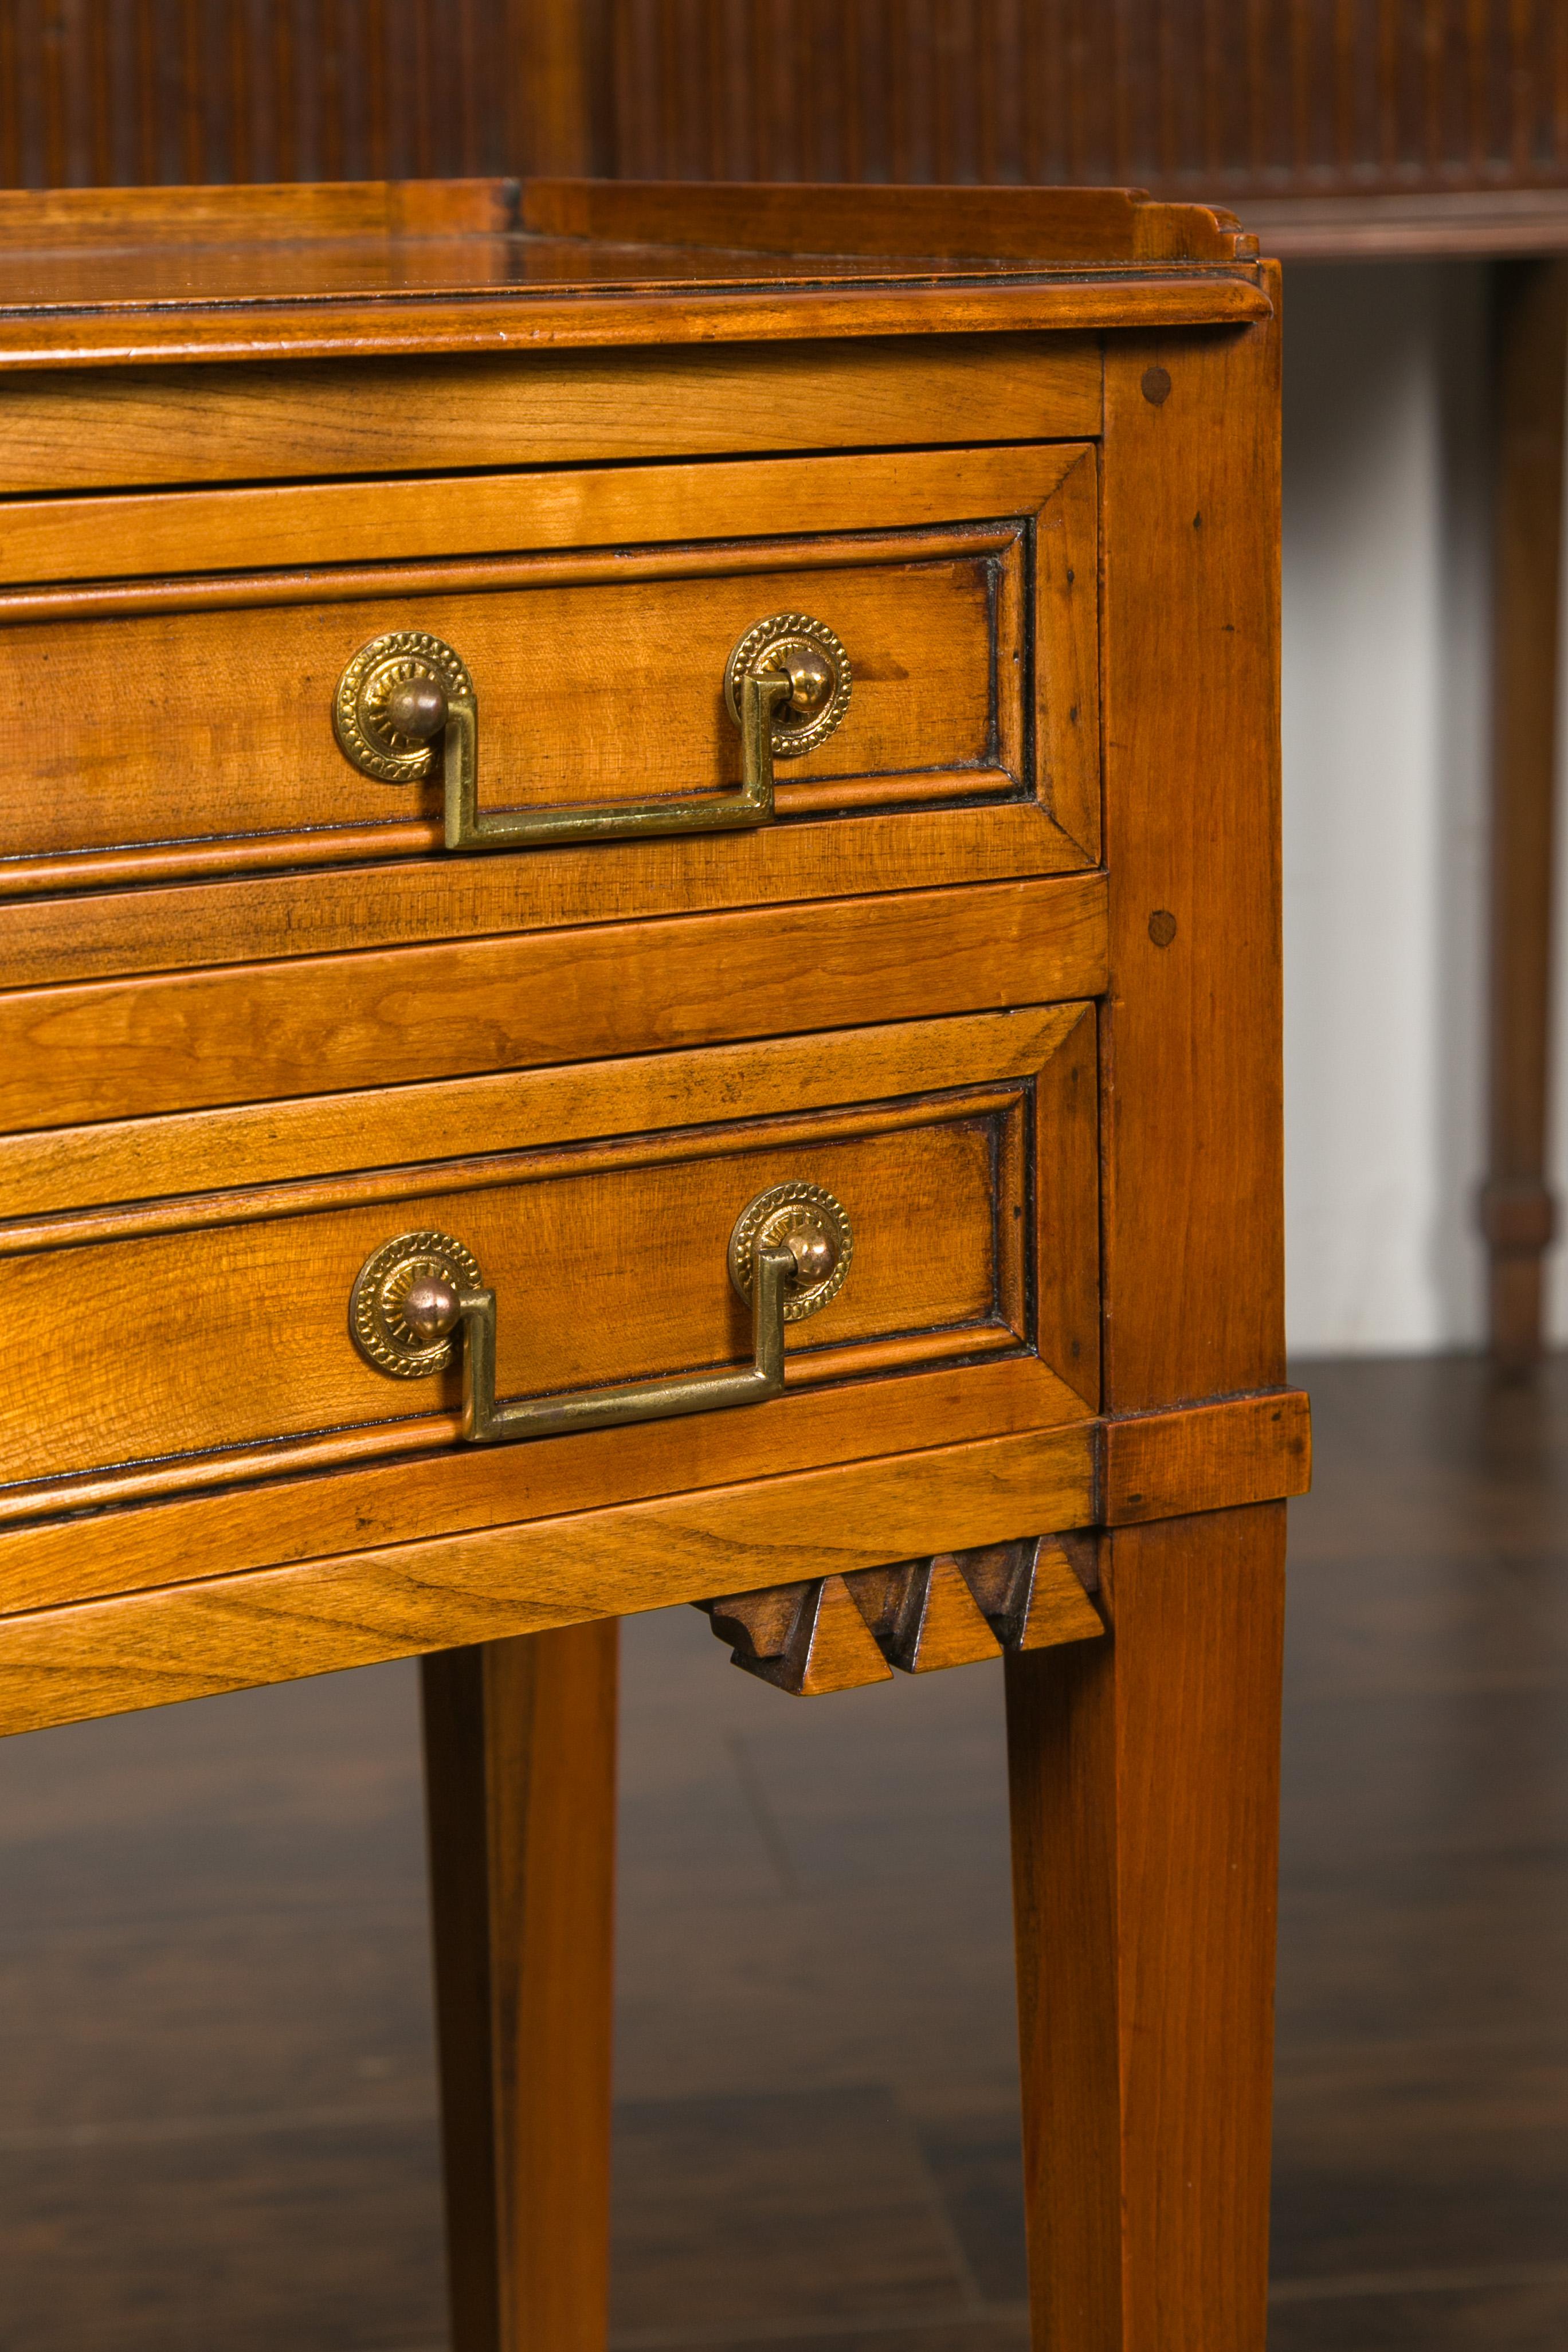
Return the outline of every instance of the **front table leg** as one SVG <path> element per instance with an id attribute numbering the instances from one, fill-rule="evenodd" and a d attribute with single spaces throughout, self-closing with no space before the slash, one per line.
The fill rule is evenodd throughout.
<path id="1" fill-rule="evenodd" d="M 1006 1677 L 1034 2352 L 1262 2352 L 1266 2335 L 1269 2127 L 1285 1507 L 1271 1503 L 1124 1528 L 1104 1538 L 1101 1599 L 1112 1639 L 1008 1655 Z"/>
<path id="2" fill-rule="evenodd" d="M 604 1620 L 427 1656 L 423 1662 L 424 1717 L 453 2352 L 605 2352 L 607 2314 L 616 1763 L 618 1622 Z"/>

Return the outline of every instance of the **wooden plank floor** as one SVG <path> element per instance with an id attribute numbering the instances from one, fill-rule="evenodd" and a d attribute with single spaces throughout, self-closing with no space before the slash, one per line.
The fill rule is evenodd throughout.
<path id="1" fill-rule="evenodd" d="M 14 2352 L 442 2352 L 437 2189 L 413 1675 L 399 1667 L 224 1700 L 0 1745 L 0 2347 Z M 1554 1363 L 1540 1398 L 1493 1399 L 1478 1365 L 1455 1362 L 1315 1366 L 1319 1490 L 1295 1515 L 1288 1712 L 1274 2352 L 1561 2352 L 1568 2325 L 1568 1362 Z M 694 1612 L 627 1628 L 615 2337 L 622 2352 L 1023 2352 L 1025 2337 L 998 1686 L 982 1667 L 808 1705 L 736 1675 Z"/>

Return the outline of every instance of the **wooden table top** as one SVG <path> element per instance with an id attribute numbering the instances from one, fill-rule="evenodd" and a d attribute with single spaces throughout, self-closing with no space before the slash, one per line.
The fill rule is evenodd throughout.
<path id="1" fill-rule="evenodd" d="M 36 366 L 607 343 L 685 341 L 993 328 L 1188 323 L 1267 316 L 1255 244 L 1226 212 L 1114 190 L 812 188 L 478 179 L 463 182 L 0 194 L 0 365 Z"/>

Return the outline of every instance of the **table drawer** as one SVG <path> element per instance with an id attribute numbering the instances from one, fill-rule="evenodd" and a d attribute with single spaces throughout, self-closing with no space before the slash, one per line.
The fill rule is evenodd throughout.
<path id="1" fill-rule="evenodd" d="M 182 1190 L 275 1169 L 292 1172 L 288 1137 L 331 1136 L 331 1167 L 357 1165 L 362 1123 L 384 1135 L 389 1104 L 397 1133 L 388 1160 L 420 1148 L 429 1122 L 425 1082 L 815 1030 L 1100 993 L 1106 984 L 1106 877 L 1094 874 L 473 940 L 333 957 L 319 956 L 0 993 L 0 1215 Z M 334 1118 L 321 1102 L 350 1089 L 375 1090 Z M 209 1119 L 171 1129 L 155 1122 L 211 1107 Z"/>
<path id="2" fill-rule="evenodd" d="M 834 887 L 846 830 L 890 825 L 889 882 L 930 880 L 955 814 L 993 810 L 1016 871 L 1092 864 L 1098 842 L 1096 499 L 1093 447 L 1080 443 L 978 452 L 820 459 L 63 501 L 7 512 L 9 574 L 132 569 L 177 577 L 16 590 L 0 597 L 10 694 L 29 715 L 0 817 L 0 891 L 458 854 L 517 856 L 510 910 L 525 922 L 538 851 L 584 844 L 622 848 L 599 886 L 620 913 L 670 889 L 667 836 L 684 837 L 688 903 L 725 903 L 719 833 L 770 837 L 750 889 L 786 895 Z M 626 837 L 667 851 L 645 880 Z"/>
<path id="3" fill-rule="evenodd" d="M 397 1319 L 398 1266 L 445 1265 L 465 1289 L 494 1294 L 495 1386 L 500 1399 L 564 1400 L 544 1433 L 574 1424 L 584 1389 L 742 1376 L 742 1391 L 721 1403 L 738 1475 L 768 1417 L 790 1411 L 789 1394 L 731 1412 L 776 1335 L 769 1322 L 782 1297 L 743 1221 L 757 1199 L 819 1239 L 807 1296 L 792 1276 L 782 1386 L 789 1391 L 844 1382 L 846 1417 L 889 1374 L 1012 1356 L 1036 1362 L 1042 1422 L 1090 1410 L 1096 1380 L 1097 1151 L 1092 1007 L 1069 1004 L 677 1056 L 660 1072 L 667 1108 L 654 1126 L 618 1065 L 538 1081 L 530 1148 L 123 1207 L 53 1235 L 2 1231 L 8 1295 L 20 1327 L 48 1335 L 0 1403 L 0 1516 L 34 1515 L 86 1499 L 108 1500 L 451 1446 L 458 1434 L 459 1358 L 476 1361 L 475 1328 L 424 1343 Z M 678 1397 L 623 1413 L 618 1396 L 593 1427 L 704 1409 L 711 1400 Z M 540 1444 L 514 1447 L 522 1486 L 538 1492 Z"/>

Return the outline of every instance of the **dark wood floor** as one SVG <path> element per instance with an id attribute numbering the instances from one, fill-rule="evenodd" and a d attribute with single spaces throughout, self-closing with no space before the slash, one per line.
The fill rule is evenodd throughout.
<path id="1" fill-rule="evenodd" d="M 28 2352 L 438 2352 L 444 2341 L 413 1674 L 399 1667 L 33 1738 L 0 1747 L 0 2347 Z M 1568 1363 L 1556 1363 L 1539 1398 L 1493 1398 L 1478 1366 L 1456 1361 L 1315 1366 L 1320 1483 L 1295 1517 L 1287 1748 L 1273 2352 L 1563 2352 L 1568 2326 Z M 615 2331 L 622 2351 L 1023 2352 L 1023 2277 L 997 1678 L 980 1667 L 811 1705 L 734 1675 L 697 1614 L 683 1611 L 627 1628 Z"/>

